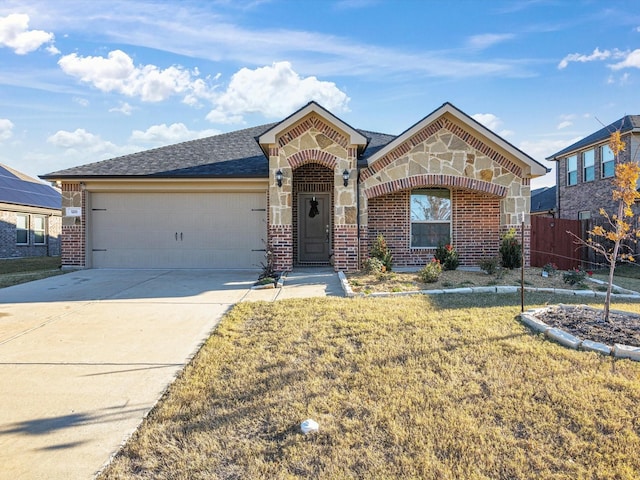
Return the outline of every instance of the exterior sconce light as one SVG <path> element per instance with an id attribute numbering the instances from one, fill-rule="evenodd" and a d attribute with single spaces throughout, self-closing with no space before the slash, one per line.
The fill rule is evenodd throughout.
<path id="1" fill-rule="evenodd" d="M 344 183 L 344 186 L 347 187 L 348 185 L 350 174 L 348 170 L 346 169 L 345 169 L 342 174 L 343 179 Z"/>
<path id="2" fill-rule="evenodd" d="M 276 172 L 275 177 L 278 187 L 282 187 L 283 174 L 281 170 L 280 169 Z"/>

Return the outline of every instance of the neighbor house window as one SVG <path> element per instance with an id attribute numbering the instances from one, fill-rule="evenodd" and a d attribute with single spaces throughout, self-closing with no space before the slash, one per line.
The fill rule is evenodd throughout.
<path id="1" fill-rule="evenodd" d="M 583 160 L 583 181 L 587 182 L 588 181 L 593 181 L 595 178 L 595 160 L 594 149 L 592 149 L 587 151 L 583 152 L 582 156 Z"/>
<path id="2" fill-rule="evenodd" d="M 34 244 L 38 245 L 42 245 L 46 244 L 46 218 L 43 216 L 34 216 L 32 220 L 32 225 L 34 237 Z"/>
<path id="3" fill-rule="evenodd" d="M 450 191 L 447 189 L 434 189 L 421 189 L 412 191 L 411 196 L 411 247 L 436 247 L 441 244 L 449 242 L 451 235 L 451 204 Z"/>
<path id="4" fill-rule="evenodd" d="M 28 220 L 30 216 L 21 214 L 16 214 L 16 244 L 28 244 L 29 224 Z"/>
<path id="5" fill-rule="evenodd" d="M 567 157 L 567 185 L 577 185 L 577 174 L 578 173 L 577 166 L 577 155 L 572 155 L 574 156 Z"/>
<path id="6" fill-rule="evenodd" d="M 602 145 L 601 150 L 602 177 L 602 178 L 613 177 L 615 172 L 615 160 L 613 152 L 608 145 Z"/>
<path id="7" fill-rule="evenodd" d="M 591 212 L 589 211 L 580 211 L 578 214 L 578 219 L 581 220 L 587 220 L 591 219 Z"/>

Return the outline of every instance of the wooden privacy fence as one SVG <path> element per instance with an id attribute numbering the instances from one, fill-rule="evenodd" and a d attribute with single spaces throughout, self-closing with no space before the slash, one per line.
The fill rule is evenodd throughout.
<path id="1" fill-rule="evenodd" d="M 567 230 L 580 238 L 584 238 L 585 232 L 584 222 L 579 220 L 560 219 L 547 217 L 531 216 L 531 235 L 530 240 L 531 266 L 542 267 L 548 263 L 555 263 L 561 271 L 579 267 L 582 262 L 585 248 L 575 244 L 576 240 Z"/>

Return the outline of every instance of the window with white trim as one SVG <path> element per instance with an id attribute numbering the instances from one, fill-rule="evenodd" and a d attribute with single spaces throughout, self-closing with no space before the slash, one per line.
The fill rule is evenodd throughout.
<path id="1" fill-rule="evenodd" d="M 615 158 L 613 152 L 608 144 L 601 146 L 601 154 L 602 178 L 606 178 L 613 177 L 615 173 Z"/>
<path id="2" fill-rule="evenodd" d="M 32 224 L 34 239 L 34 245 L 42 245 L 46 244 L 46 216 L 32 216 Z"/>
<path id="3" fill-rule="evenodd" d="M 25 214 L 16 214 L 16 244 L 21 245 L 27 245 L 29 242 L 29 216 Z"/>
<path id="4" fill-rule="evenodd" d="M 450 193 L 449 189 L 435 188 L 413 190 L 411 194 L 411 248 L 434 248 L 439 245 L 449 243 L 451 236 L 451 215 L 452 211 Z"/>
<path id="5" fill-rule="evenodd" d="M 595 152 L 593 148 L 582 153 L 583 165 L 583 182 L 593 181 L 595 178 Z"/>
<path id="6" fill-rule="evenodd" d="M 577 155 L 573 155 L 566 158 L 567 162 L 567 185 L 571 186 L 577 184 L 577 176 L 578 172 L 577 163 Z"/>

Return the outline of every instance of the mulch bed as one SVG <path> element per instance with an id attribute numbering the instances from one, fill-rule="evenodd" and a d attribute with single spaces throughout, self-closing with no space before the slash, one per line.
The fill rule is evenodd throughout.
<path id="1" fill-rule="evenodd" d="M 558 328 L 566 332 L 585 340 L 590 340 L 612 346 L 616 343 L 631 346 L 640 347 L 640 315 L 615 311 L 610 312 L 610 321 L 606 322 L 603 317 L 603 311 L 581 306 L 558 305 L 550 307 L 535 316 L 550 326 Z"/>

